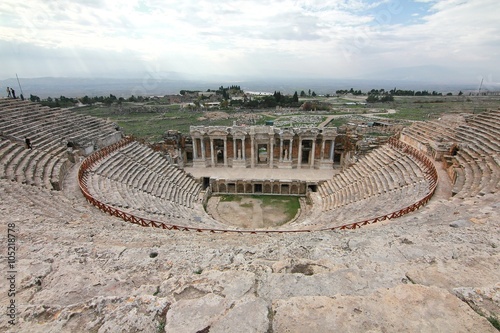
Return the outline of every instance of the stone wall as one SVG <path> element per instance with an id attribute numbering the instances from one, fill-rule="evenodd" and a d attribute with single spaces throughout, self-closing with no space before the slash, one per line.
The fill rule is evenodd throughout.
<path id="1" fill-rule="evenodd" d="M 307 194 L 308 182 L 297 180 L 261 180 L 257 179 L 253 180 L 219 179 L 211 179 L 210 183 L 210 187 L 212 194 L 263 194 L 286 195 L 295 195 L 304 196 Z"/>

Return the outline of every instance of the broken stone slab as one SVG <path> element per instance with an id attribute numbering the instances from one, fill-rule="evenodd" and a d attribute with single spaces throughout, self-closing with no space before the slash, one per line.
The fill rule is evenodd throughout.
<path id="1" fill-rule="evenodd" d="M 270 299 L 280 299 L 292 297 L 307 296 L 332 296 L 340 293 L 360 295 L 370 293 L 374 290 L 385 287 L 388 288 L 400 283 L 402 276 L 386 276 L 386 272 L 375 272 L 367 270 L 352 269 L 340 269 L 334 272 L 309 275 L 297 273 L 286 274 L 274 273 L 262 275 L 258 284 L 257 294 Z"/>
<path id="2" fill-rule="evenodd" d="M 219 333 L 231 332 L 252 333 L 269 332 L 269 328 L 270 324 L 269 320 L 270 314 L 269 315 L 270 307 L 267 302 L 262 299 L 257 299 L 256 299 L 237 305 L 224 316 L 210 327 L 210 333 Z"/>
<path id="3" fill-rule="evenodd" d="M 33 333 L 56 332 L 66 333 L 79 332 L 91 332 L 110 333 L 119 331 L 128 332 L 157 332 L 160 327 L 164 326 L 164 319 L 170 305 L 166 298 L 159 298 L 154 296 L 143 295 L 136 297 L 125 297 L 99 296 L 82 303 L 78 303 L 65 307 L 45 305 L 28 306 L 21 314 L 18 322 L 10 332 L 29 332 Z"/>
<path id="4" fill-rule="evenodd" d="M 455 260 L 438 261 L 424 268 L 412 269 L 406 273 L 407 278 L 414 283 L 429 286 L 436 286 L 452 292 L 452 288 L 480 286 L 485 286 L 494 284 L 500 281 L 500 255 L 493 255 L 486 257 L 468 257 Z"/>
<path id="5" fill-rule="evenodd" d="M 500 319 L 500 282 L 494 285 L 483 287 L 462 287 L 453 289 L 454 294 L 465 302 L 478 313 L 487 318 L 493 318 L 499 321 Z"/>
<path id="6" fill-rule="evenodd" d="M 228 300 L 223 297 L 213 294 L 208 294 L 200 298 L 192 299 L 183 299 L 173 304 L 167 314 L 166 321 L 165 331 L 169 332 L 186 333 L 196 332 L 208 329 L 226 313 L 234 302 Z"/>
<path id="7" fill-rule="evenodd" d="M 213 293 L 229 299 L 240 299 L 246 294 L 253 294 L 255 281 L 256 278 L 254 273 L 245 271 L 223 271 L 212 270 L 205 271 L 200 274 L 194 274 L 189 276 L 173 277 L 163 282 L 160 288 L 160 292 L 168 291 L 178 301 L 185 299 L 193 299 L 200 298 L 208 294 Z"/>
<path id="8" fill-rule="evenodd" d="M 465 303 L 445 290 L 433 287 L 428 287 L 416 285 L 401 285 L 390 289 L 382 289 L 364 297 L 356 296 L 344 296 L 338 295 L 333 297 L 317 296 L 295 297 L 288 299 L 281 299 L 273 302 L 273 324 L 272 328 L 274 332 L 378 332 L 478 332 L 493 333 L 497 331 L 487 320 L 476 313 Z"/>

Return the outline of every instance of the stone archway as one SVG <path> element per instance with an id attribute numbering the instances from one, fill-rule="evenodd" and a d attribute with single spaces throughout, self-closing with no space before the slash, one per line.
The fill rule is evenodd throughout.
<path id="1" fill-rule="evenodd" d="M 267 164 L 269 159 L 268 145 L 266 144 L 258 144 L 257 147 L 258 154 L 257 163 L 260 164 Z"/>

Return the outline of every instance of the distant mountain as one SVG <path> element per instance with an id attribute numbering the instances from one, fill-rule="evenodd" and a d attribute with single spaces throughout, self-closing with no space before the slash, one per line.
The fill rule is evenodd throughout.
<path id="1" fill-rule="evenodd" d="M 411 81 L 412 82 L 424 82 L 440 84 L 458 83 L 463 84 L 472 84 L 480 82 L 481 74 L 471 69 L 463 68 L 458 69 L 434 65 L 426 65 L 424 66 L 402 67 L 376 71 L 364 75 L 359 79 L 380 80 Z"/>
<path id="2" fill-rule="evenodd" d="M 145 96 L 173 94 L 179 93 L 180 89 L 194 89 L 205 90 L 209 88 L 216 88 L 213 83 L 210 84 L 199 82 L 161 78 L 146 74 L 141 78 L 57 78 L 53 77 L 39 78 L 19 78 L 22 89 L 26 98 L 31 94 L 44 98 L 49 96 L 54 97 L 64 96 L 68 97 L 99 96 L 106 96 L 110 94 L 114 94 L 118 97 L 127 97 L 140 95 Z M 7 79 L 0 82 L 0 86 L 4 87 L 7 86 L 12 87 L 20 93 L 20 89 L 16 79 Z"/>
<path id="3" fill-rule="evenodd" d="M 142 77 L 134 78 L 59 78 L 55 77 L 35 78 L 18 78 L 25 98 L 29 98 L 30 94 L 43 98 L 64 96 L 68 97 L 103 96 L 113 95 L 127 98 L 132 95 L 153 96 L 179 93 L 181 89 L 198 90 L 217 89 L 220 85 L 227 86 L 237 83 L 244 90 L 270 92 L 279 91 L 289 94 L 303 90 L 307 92 L 310 89 L 318 94 L 334 94 L 336 90 L 353 88 L 365 92 L 373 88 L 379 89 L 383 88 L 387 90 L 396 87 L 400 89 L 425 90 L 443 92 L 474 91 L 478 89 L 480 81 L 476 83 L 463 83 L 444 80 L 431 82 L 427 81 L 418 81 L 426 74 L 417 74 L 424 70 L 418 68 L 396 69 L 377 74 L 373 73 L 362 78 L 354 79 L 322 79 L 298 78 L 294 79 L 286 78 L 248 78 L 241 80 L 229 80 L 222 77 L 213 77 L 199 80 L 180 79 L 181 74 L 165 73 L 146 74 Z M 16 78 L 0 80 L 0 96 L 5 96 L 5 86 L 14 87 L 18 96 L 21 92 Z M 483 86 L 485 90 L 500 90 L 500 86 L 486 80 Z M 426 71 L 433 71 L 430 67 Z"/>

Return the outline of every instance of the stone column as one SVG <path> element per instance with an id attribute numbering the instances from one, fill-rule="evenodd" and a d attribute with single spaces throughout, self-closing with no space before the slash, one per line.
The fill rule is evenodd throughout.
<path id="1" fill-rule="evenodd" d="M 334 148 L 335 140 L 331 140 L 330 155 L 329 159 L 332 161 L 334 161 Z"/>
<path id="2" fill-rule="evenodd" d="M 283 160 L 283 139 L 284 138 L 280 137 L 280 155 L 279 162 L 282 162 Z"/>
<path id="3" fill-rule="evenodd" d="M 254 137 L 255 136 L 251 135 L 251 168 L 254 168 L 255 164 L 255 154 L 254 141 Z"/>
<path id="4" fill-rule="evenodd" d="M 233 160 L 237 160 L 238 159 L 237 152 L 236 138 L 233 137 Z"/>
<path id="5" fill-rule="evenodd" d="M 202 138 L 204 137 L 200 138 L 201 146 L 202 159 L 205 161 L 206 159 L 206 153 L 205 149 L 204 138 Z"/>
<path id="6" fill-rule="evenodd" d="M 274 138 L 273 136 L 270 140 L 270 155 L 269 153 L 270 158 L 269 167 L 272 168 L 273 168 L 273 163 L 274 147 Z"/>
<path id="7" fill-rule="evenodd" d="M 293 155 L 292 157 L 293 147 L 293 139 L 294 138 L 290 139 L 289 144 L 288 159 L 289 161 L 293 161 Z"/>
<path id="8" fill-rule="evenodd" d="M 299 169 L 301 168 L 302 152 L 302 138 L 299 138 L 298 155 L 298 161 L 297 168 Z"/>
<path id="9" fill-rule="evenodd" d="M 315 137 L 313 140 L 312 147 L 312 151 L 310 153 L 310 168 L 314 168 L 315 156 L 316 141 Z"/>
<path id="10" fill-rule="evenodd" d="M 227 167 L 227 137 L 224 137 L 224 153 L 223 151 L 224 157 L 224 167 Z"/>
<path id="11" fill-rule="evenodd" d="M 325 139 L 322 139 L 322 143 L 320 155 L 320 160 L 322 161 L 324 160 L 324 156 L 325 144 L 326 143 Z"/>
<path id="12" fill-rule="evenodd" d="M 245 145 L 245 138 L 243 138 L 241 139 L 242 143 L 242 149 L 241 147 L 242 153 L 242 159 L 245 160 L 246 160 Z"/>
<path id="13" fill-rule="evenodd" d="M 214 143 L 213 138 L 210 138 L 210 142 L 211 158 L 211 163 L 212 167 L 215 167 L 214 149 Z"/>
<path id="14" fill-rule="evenodd" d="M 193 138 L 193 159 L 197 159 L 198 158 L 197 149 L 197 140 L 198 140 L 197 138 Z"/>

